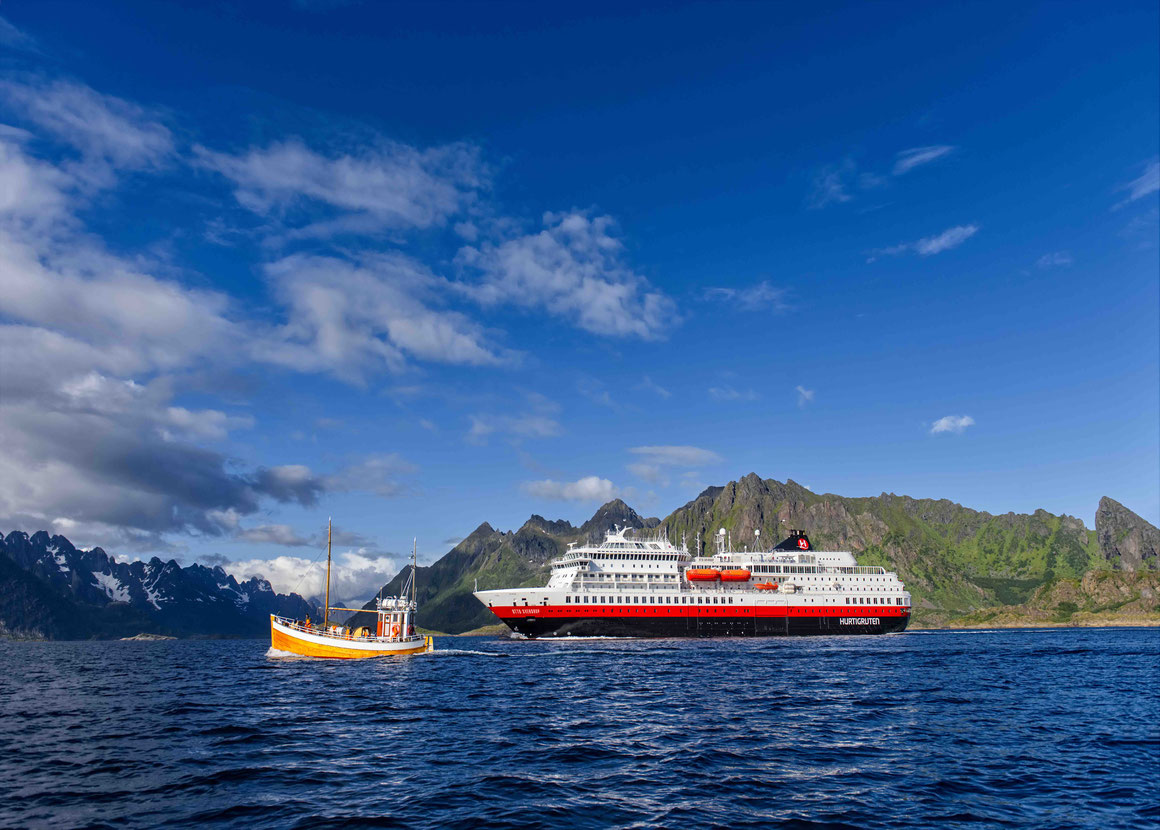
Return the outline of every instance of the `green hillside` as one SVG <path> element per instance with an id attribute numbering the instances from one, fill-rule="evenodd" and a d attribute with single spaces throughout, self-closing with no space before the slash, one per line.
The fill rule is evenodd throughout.
<path id="1" fill-rule="evenodd" d="M 494 623 L 496 619 L 470 595 L 477 582 L 480 589 L 539 585 L 547 581 L 549 561 L 573 542 L 597 539 L 614 525 L 644 528 L 661 525 L 676 544 L 683 538 L 691 551 L 713 552 L 715 535 L 724 527 L 736 548 L 769 548 L 794 528 L 804 528 L 817 548 L 854 551 L 861 563 L 896 570 L 914 597 L 914 625 L 942 625 L 990 609 L 1019 606 L 1055 583 L 1086 585 L 1084 574 L 1113 571 L 1155 571 L 1160 560 L 1160 531 L 1111 499 L 1101 500 L 1095 531 L 1075 517 L 1046 513 L 992 515 L 943 500 L 918 499 L 890 494 L 856 498 L 814 493 L 792 481 L 781 482 L 751 474 L 721 487 L 711 487 L 663 520 L 643 518 L 620 500 L 608 503 L 581 527 L 533 516 L 516 532 L 501 532 L 484 523 L 437 562 L 418 569 L 419 626 L 452 635 Z M 405 575 L 399 574 L 383 590 L 397 595 Z M 361 615 L 356 624 L 370 624 L 369 615 Z"/>

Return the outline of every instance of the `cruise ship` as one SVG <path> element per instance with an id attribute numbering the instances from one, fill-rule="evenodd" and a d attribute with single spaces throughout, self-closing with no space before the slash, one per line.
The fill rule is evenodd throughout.
<path id="1" fill-rule="evenodd" d="M 630 528 L 616 528 L 599 545 L 570 545 L 566 554 L 552 562 L 547 586 L 475 591 L 473 595 L 515 632 L 528 638 L 580 636 L 691 637 L 853 634 L 880 634 L 904 631 L 910 619 L 911 598 L 896 573 L 874 566 L 859 566 L 851 551 L 815 551 L 805 531 L 791 530 L 788 537 L 767 552 L 734 551 L 726 530 L 719 531 L 713 556 L 691 555 L 684 544 L 676 548 L 663 532 L 630 536 Z"/>

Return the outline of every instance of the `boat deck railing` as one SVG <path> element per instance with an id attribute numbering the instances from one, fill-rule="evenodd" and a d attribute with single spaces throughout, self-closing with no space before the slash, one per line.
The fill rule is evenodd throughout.
<path id="1" fill-rule="evenodd" d="M 400 642 L 421 641 L 424 637 L 418 634 L 393 636 L 381 636 L 368 635 L 356 637 L 350 630 L 342 626 L 331 626 L 329 631 L 325 630 L 319 626 L 307 626 L 302 622 L 283 617 L 272 615 L 273 619 L 281 625 L 296 631 L 329 638 L 355 642 Z"/>

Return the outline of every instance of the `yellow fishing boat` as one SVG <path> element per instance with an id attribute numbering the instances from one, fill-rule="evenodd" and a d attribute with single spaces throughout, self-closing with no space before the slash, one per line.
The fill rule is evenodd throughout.
<path id="1" fill-rule="evenodd" d="M 361 611 L 365 609 L 332 608 L 329 604 L 331 557 L 331 527 L 328 522 L 327 571 L 324 618 L 321 627 L 308 620 L 302 622 L 271 614 L 271 647 L 276 651 L 300 656 L 324 658 L 357 659 L 410 655 L 434 650 L 433 638 L 416 634 L 414 624 L 417 607 L 415 596 L 415 579 L 417 567 L 417 546 L 414 550 L 411 571 L 399 597 L 377 597 L 375 611 L 376 622 L 374 631 L 367 627 L 351 627 L 330 624 L 329 615 L 332 610 Z"/>

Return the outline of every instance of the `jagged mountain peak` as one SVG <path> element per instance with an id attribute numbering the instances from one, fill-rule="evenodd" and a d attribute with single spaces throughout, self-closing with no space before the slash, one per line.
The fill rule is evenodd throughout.
<path id="1" fill-rule="evenodd" d="M 569 522 L 565 520 L 548 520 L 537 514 L 533 514 L 520 529 L 531 528 L 553 535 L 569 535 L 577 532 L 577 529 Z"/>
<path id="2" fill-rule="evenodd" d="M 1099 503 L 1095 517 L 1096 533 L 1101 552 L 1108 562 L 1127 571 L 1153 569 L 1160 565 L 1160 530 L 1136 513 L 1110 497 L 1104 496 Z"/>
<path id="3" fill-rule="evenodd" d="M 590 519 L 578 529 L 590 538 L 598 538 L 615 527 L 630 527 L 638 529 L 645 529 L 655 527 L 659 524 L 659 519 L 643 517 L 621 499 L 616 498 L 601 506 Z"/>

